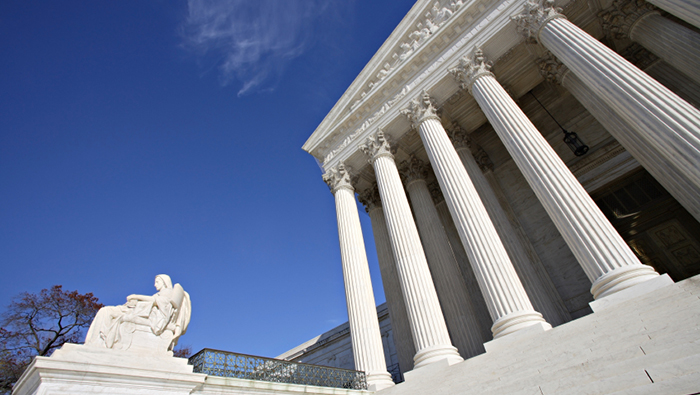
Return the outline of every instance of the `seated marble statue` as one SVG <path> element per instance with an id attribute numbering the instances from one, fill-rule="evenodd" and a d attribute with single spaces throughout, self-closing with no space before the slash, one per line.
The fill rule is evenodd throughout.
<path id="1" fill-rule="evenodd" d="M 173 286 L 170 277 L 164 273 L 155 277 L 155 288 L 159 291 L 153 295 L 128 295 L 126 304 L 118 306 L 105 306 L 99 310 L 88 331 L 85 344 L 91 346 L 96 346 L 122 350 L 134 348 L 168 352 L 173 350 L 180 336 L 185 333 L 190 320 L 191 306 L 189 295 L 184 290 L 180 284 Z"/>

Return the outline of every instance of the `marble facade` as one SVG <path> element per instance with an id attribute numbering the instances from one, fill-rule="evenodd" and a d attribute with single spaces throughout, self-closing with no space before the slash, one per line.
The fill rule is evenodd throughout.
<path id="1" fill-rule="evenodd" d="M 358 214 L 351 197 L 357 193 L 371 219 L 392 329 L 402 372 L 425 370 L 432 364 L 454 365 L 532 332 L 542 332 L 622 301 L 672 283 L 700 273 L 700 94 L 698 58 L 700 54 L 699 5 L 684 1 L 599 0 L 595 1 L 508 0 L 495 2 L 419 0 L 302 147 L 323 164 L 324 180 L 335 194 L 343 267 L 367 264 L 363 240 L 347 238 Z M 377 329 L 352 335 L 354 326 L 368 328 L 372 301 L 356 296 L 356 287 L 371 290 L 368 279 L 345 275 L 353 354 L 375 356 L 374 362 L 356 360 L 355 369 L 377 372 L 382 350 Z M 575 133 L 587 145 L 579 156 L 564 142 L 564 128 Z M 412 354 L 412 362 L 399 356 Z"/>

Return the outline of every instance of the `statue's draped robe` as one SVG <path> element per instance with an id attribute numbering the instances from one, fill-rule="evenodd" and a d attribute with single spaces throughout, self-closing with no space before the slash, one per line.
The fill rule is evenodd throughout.
<path id="1" fill-rule="evenodd" d="M 124 305 L 116 306 L 106 306 L 99 310 L 88 332 L 86 339 L 86 344 L 103 341 L 107 348 L 120 349 L 124 350 L 129 348 L 133 334 L 139 325 L 149 327 L 154 335 L 160 336 L 163 332 L 174 319 L 175 310 L 171 302 L 172 289 L 165 288 L 153 295 L 154 301 L 138 301 L 135 306 Z"/>

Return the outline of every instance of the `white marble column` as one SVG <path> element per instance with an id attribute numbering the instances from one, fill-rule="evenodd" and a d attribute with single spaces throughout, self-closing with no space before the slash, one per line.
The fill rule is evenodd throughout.
<path id="1" fill-rule="evenodd" d="M 391 248 L 391 244 L 377 186 L 376 184 L 359 194 L 359 200 L 364 205 L 370 218 L 382 281 L 393 333 L 393 338 L 397 352 L 400 367 L 402 372 L 413 370 L 413 357 L 415 353 L 415 347 L 413 343 L 409 321 L 394 258 Z"/>
<path id="2" fill-rule="evenodd" d="M 473 147 L 469 135 L 457 124 L 453 124 L 448 132 L 457 152 L 485 207 L 507 251 L 515 269 L 535 309 L 543 314 L 544 318 L 552 325 L 557 325 L 570 321 L 571 317 L 542 263 L 524 233 L 516 231 L 514 214 L 508 215 L 504 207 L 507 203 L 499 187 L 498 191 L 486 177 L 487 174 L 493 178 L 493 165 L 485 152 L 478 146 Z M 478 154 L 478 163 L 472 150 Z"/>
<path id="3" fill-rule="evenodd" d="M 368 155 L 374 168 L 395 260 L 410 323 L 416 352 L 414 359 L 414 368 L 419 368 L 445 359 L 450 364 L 462 361 L 456 348 L 452 345 L 419 236 L 397 168 L 387 140 L 381 129 L 360 147 L 363 152 Z"/>
<path id="4" fill-rule="evenodd" d="M 494 323 L 492 329 L 494 339 L 537 324 L 549 326 L 538 312 L 534 310 L 491 221 L 468 175 L 436 114 L 436 106 L 425 90 L 419 97 L 411 101 L 409 108 L 401 111 L 418 130 L 456 226 Z"/>
<path id="5" fill-rule="evenodd" d="M 390 375 L 387 370 L 371 282 L 367 258 L 357 208 L 348 170 L 342 164 L 337 167 L 329 169 L 323 176 L 324 181 L 328 184 L 335 197 L 337 215 L 339 239 L 351 338 L 356 370 L 364 371 L 367 376 L 367 381 L 371 390 L 380 390 L 394 385 Z"/>
<path id="6" fill-rule="evenodd" d="M 491 333 L 492 320 L 478 283 L 468 259 L 467 254 L 463 247 L 456 227 L 450 213 L 437 181 L 435 181 L 428 186 L 443 227 L 447 235 L 452 251 L 458 263 L 464 281 L 469 292 L 470 299 L 474 308 L 482 338 L 486 341 L 492 340 L 492 331 Z"/>
<path id="7" fill-rule="evenodd" d="M 521 32 L 534 42 L 538 41 L 548 49 L 614 112 L 644 138 L 647 143 L 657 148 L 674 167 L 689 175 L 694 188 L 700 186 L 700 111 L 689 104 L 630 63 L 570 22 L 553 7 L 550 0 L 545 0 L 544 6 L 531 2 L 527 2 L 524 14 L 514 17 Z M 699 211 L 690 211 L 696 218 L 700 218 Z"/>
<path id="8" fill-rule="evenodd" d="M 579 77 L 572 73 L 558 60 L 549 53 L 537 61 L 541 73 L 548 81 L 560 84 L 565 87 L 636 160 L 685 208 L 700 221 L 700 185 L 692 180 L 696 177 L 700 177 L 700 172 L 689 173 L 676 166 L 677 162 L 667 157 L 667 153 L 655 145 L 653 140 L 648 139 L 646 135 L 637 131 L 613 111 L 597 94 L 587 87 Z"/>
<path id="9" fill-rule="evenodd" d="M 660 15 L 655 7 L 643 0 L 615 0 L 612 6 L 599 13 L 604 31 L 614 38 L 619 39 L 628 38 L 640 44 L 665 61 L 695 81 L 700 83 L 700 34 Z"/>
<path id="10" fill-rule="evenodd" d="M 458 349 L 464 358 L 469 358 L 484 352 L 482 336 L 467 288 L 434 204 L 426 180 L 429 170 L 425 163 L 413 155 L 409 160 L 402 162 L 399 169 L 408 193 L 420 236 L 452 342 Z"/>
<path id="11" fill-rule="evenodd" d="M 465 89 L 469 89 L 518 167 L 593 284 L 590 292 L 597 299 L 659 276 L 654 269 L 641 263 L 616 231 L 560 158 L 513 100 L 496 80 L 480 49 L 476 49 L 473 57 L 463 57 L 452 72 Z"/>
<path id="12" fill-rule="evenodd" d="M 662 9 L 694 26 L 700 28 L 700 4 L 695 0 L 649 0 L 650 3 Z"/>

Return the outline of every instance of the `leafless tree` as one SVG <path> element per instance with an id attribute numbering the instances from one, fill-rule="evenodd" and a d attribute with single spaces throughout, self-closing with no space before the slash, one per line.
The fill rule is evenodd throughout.
<path id="1" fill-rule="evenodd" d="M 43 289 L 39 294 L 23 293 L 15 297 L 2 315 L 0 333 L 0 392 L 11 391 L 12 386 L 35 356 L 47 356 L 65 343 L 80 343 L 85 329 L 89 327 L 96 313 L 102 306 L 92 293 L 81 294 L 76 291 L 64 291 L 60 285 L 56 285 L 49 289 Z"/>

